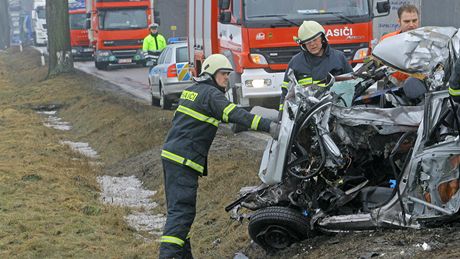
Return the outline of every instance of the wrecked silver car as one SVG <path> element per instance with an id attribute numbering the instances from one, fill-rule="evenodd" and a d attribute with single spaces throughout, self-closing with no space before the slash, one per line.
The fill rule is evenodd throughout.
<path id="1" fill-rule="evenodd" d="M 449 69 L 458 52 L 452 42 L 456 35 L 457 30 L 449 28 L 430 27 L 417 30 L 413 34 L 402 37 L 411 37 L 410 48 L 392 47 L 402 51 L 399 56 L 390 51 L 391 55 L 385 54 L 397 41 L 375 48 L 375 57 L 386 66 L 375 67 L 373 63 L 367 64 L 355 74 L 356 78 L 350 81 L 335 82 L 342 79 L 331 77 L 327 88 L 311 86 L 305 89 L 297 84 L 298 75 L 290 72 L 291 85 L 285 103 L 278 140 L 269 140 L 258 172 L 263 184 L 257 187 L 243 189 L 240 198 L 226 208 L 234 218 L 239 219 L 246 215 L 250 218 L 249 233 L 253 240 L 268 251 L 283 249 L 294 243 L 321 233 L 366 230 L 381 228 L 419 228 L 443 223 L 458 218 L 460 205 L 459 179 L 460 175 L 460 126 L 457 108 L 450 100 L 447 91 L 443 90 Z M 390 83 L 389 77 L 395 69 L 417 75 L 426 90 L 423 94 L 424 98 L 414 106 L 406 106 L 403 88 Z M 428 55 L 439 55 L 434 51 L 447 47 L 447 52 L 435 62 Z M 240 213 L 242 207 L 255 212 L 248 214 Z M 429 51 L 422 51 L 420 55 L 416 54 L 422 47 Z"/>

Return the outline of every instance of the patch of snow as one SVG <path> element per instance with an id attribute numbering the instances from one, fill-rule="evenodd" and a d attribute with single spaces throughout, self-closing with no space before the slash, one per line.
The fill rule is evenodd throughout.
<path id="1" fill-rule="evenodd" d="M 422 244 L 416 244 L 416 247 L 420 247 L 421 248 L 425 251 L 429 251 L 431 250 L 431 246 L 425 242 Z"/>
<path id="2" fill-rule="evenodd" d="M 41 111 L 37 112 L 38 114 L 51 115 L 56 115 L 57 113 L 57 111 L 55 110 L 53 111 Z"/>
<path id="3" fill-rule="evenodd" d="M 101 200 L 105 203 L 121 206 L 125 206 L 133 208 L 144 208 L 149 209 L 154 208 L 158 205 L 156 203 L 151 201 L 150 197 L 157 193 L 154 191 L 146 190 L 142 188 L 142 182 L 135 177 L 136 176 L 122 177 L 103 176 L 97 178 L 97 180 L 101 186 L 102 190 Z"/>
<path id="4" fill-rule="evenodd" d="M 123 206 L 139 210 L 133 212 L 129 215 L 125 217 L 125 219 L 129 225 L 138 231 L 144 231 L 156 236 L 160 236 L 166 221 L 166 217 L 162 214 L 154 214 L 150 211 L 158 205 L 158 204 L 150 199 L 157 192 L 143 189 L 141 181 L 134 176 L 124 177 L 103 176 L 96 178 L 102 190 L 101 196 L 101 200 L 105 203 L 119 206 Z"/>
<path id="5" fill-rule="evenodd" d="M 64 141 L 60 141 L 60 143 L 64 145 L 68 145 L 72 150 L 81 154 L 88 157 L 93 158 L 97 158 L 99 157 L 96 151 L 91 148 L 88 143 L 80 142 Z"/>
<path id="6" fill-rule="evenodd" d="M 161 232 L 166 222 L 166 218 L 163 214 L 159 214 L 153 215 L 147 212 L 135 212 L 125 217 L 125 219 L 129 225 L 133 227 L 138 231 L 142 231 L 149 232 L 150 234 L 159 236 L 163 233 Z"/>
<path id="7" fill-rule="evenodd" d="M 57 129 L 58 130 L 67 131 L 72 129 L 72 127 L 69 122 L 62 121 L 62 118 L 55 116 L 57 113 L 56 109 L 52 111 L 42 111 L 36 112 L 39 114 L 48 115 L 45 122 L 44 121 L 43 125 L 49 128 Z"/>
<path id="8" fill-rule="evenodd" d="M 54 116 L 49 116 L 46 120 L 46 121 L 43 125 L 49 128 L 51 128 L 64 131 L 68 131 L 72 129 L 72 127 L 69 122 L 62 121 L 62 119 L 58 117 Z"/>

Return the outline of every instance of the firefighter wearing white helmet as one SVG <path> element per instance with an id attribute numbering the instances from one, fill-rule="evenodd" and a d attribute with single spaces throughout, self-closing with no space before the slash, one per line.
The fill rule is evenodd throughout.
<path id="1" fill-rule="evenodd" d="M 329 74 L 336 75 L 349 73 L 353 71 L 344 54 L 340 51 L 336 50 L 329 46 L 325 30 L 320 24 L 315 21 L 304 21 L 298 29 L 298 34 L 292 38 L 298 43 L 302 51 L 295 55 L 288 64 L 288 68 L 285 74 L 284 80 L 281 86 L 282 92 L 279 109 L 281 113 L 283 110 L 285 97 L 288 91 L 288 87 L 290 82 L 288 75 L 288 71 L 292 69 L 299 84 L 305 87 L 315 86 L 320 88 L 326 86 L 325 82 Z"/>
<path id="2" fill-rule="evenodd" d="M 230 62 L 224 55 L 220 54 L 214 54 L 210 56 L 203 62 L 202 66 L 202 70 L 200 75 L 207 74 L 211 76 L 215 75 L 216 72 L 221 71 L 229 72 L 233 71 L 233 68 Z"/>
<path id="3" fill-rule="evenodd" d="M 145 52 L 158 52 L 163 50 L 167 45 L 167 43 L 163 35 L 161 35 L 158 31 L 159 26 L 157 23 L 153 23 L 149 25 L 149 35 L 146 36 L 143 41 L 143 46 L 142 50 Z"/>
<path id="4" fill-rule="evenodd" d="M 229 74 L 233 69 L 228 59 L 219 53 L 210 56 L 203 62 L 200 77 L 196 79 L 194 84 L 183 91 L 179 99 L 178 106 L 173 119 L 172 124 L 161 153 L 164 174 L 165 194 L 168 214 L 163 234 L 160 240 L 160 258 L 192 258 L 189 236 L 189 232 L 196 213 L 196 201 L 198 182 L 199 177 L 207 175 L 207 156 L 211 145 L 215 137 L 220 122 L 240 124 L 253 130 L 269 132 L 275 139 L 280 127 L 269 120 L 250 113 L 228 101 L 224 94 L 228 81 Z"/>

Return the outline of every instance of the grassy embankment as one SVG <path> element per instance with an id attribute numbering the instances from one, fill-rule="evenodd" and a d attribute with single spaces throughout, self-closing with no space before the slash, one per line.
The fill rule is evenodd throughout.
<path id="1" fill-rule="evenodd" d="M 129 210 L 100 204 L 98 197 L 98 187 L 95 179 L 105 168 L 91 166 L 86 158 L 76 154 L 66 147 L 59 144 L 59 140 L 85 141 L 89 143 L 101 156 L 100 161 L 107 165 L 122 163 L 128 158 L 161 145 L 165 135 L 170 126 L 172 111 L 164 111 L 135 101 L 112 91 L 106 83 L 78 72 L 73 73 L 46 80 L 46 68 L 39 67 L 39 59 L 35 51 L 27 50 L 23 53 L 0 53 L 0 160 L 0 257 L 66 257 L 70 256 L 115 258 L 124 257 L 148 257 L 157 255 L 158 243 L 145 244 L 122 220 Z M 196 258 L 216 258 L 231 257 L 235 251 L 246 249 L 249 243 L 246 227 L 229 219 L 223 208 L 235 198 L 235 194 L 239 187 L 258 183 L 256 174 L 261 152 L 239 148 L 238 143 L 231 143 L 225 140 L 228 136 L 221 137 L 226 144 L 210 154 L 210 175 L 200 181 L 197 215 L 192 232 L 192 244 Z M 74 128 L 68 132 L 59 131 L 42 126 L 43 117 L 34 111 L 37 106 L 55 104 L 60 107 L 58 116 L 71 123 Z M 147 186 L 161 186 L 161 170 L 147 172 L 143 178 Z M 162 186 L 155 200 L 164 201 Z M 160 206 L 157 210 L 164 213 L 164 202 L 160 202 Z"/>

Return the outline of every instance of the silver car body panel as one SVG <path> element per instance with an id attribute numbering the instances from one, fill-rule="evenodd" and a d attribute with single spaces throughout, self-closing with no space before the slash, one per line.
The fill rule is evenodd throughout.
<path id="1" fill-rule="evenodd" d="M 447 65 L 450 56 L 456 52 L 458 53 L 458 40 L 457 29 L 452 27 L 424 27 L 396 35 L 388 38 L 380 42 L 373 51 L 373 55 L 395 69 L 410 73 L 415 73 L 430 74 L 438 64 Z M 456 45 L 457 52 L 451 48 L 452 44 Z"/>

